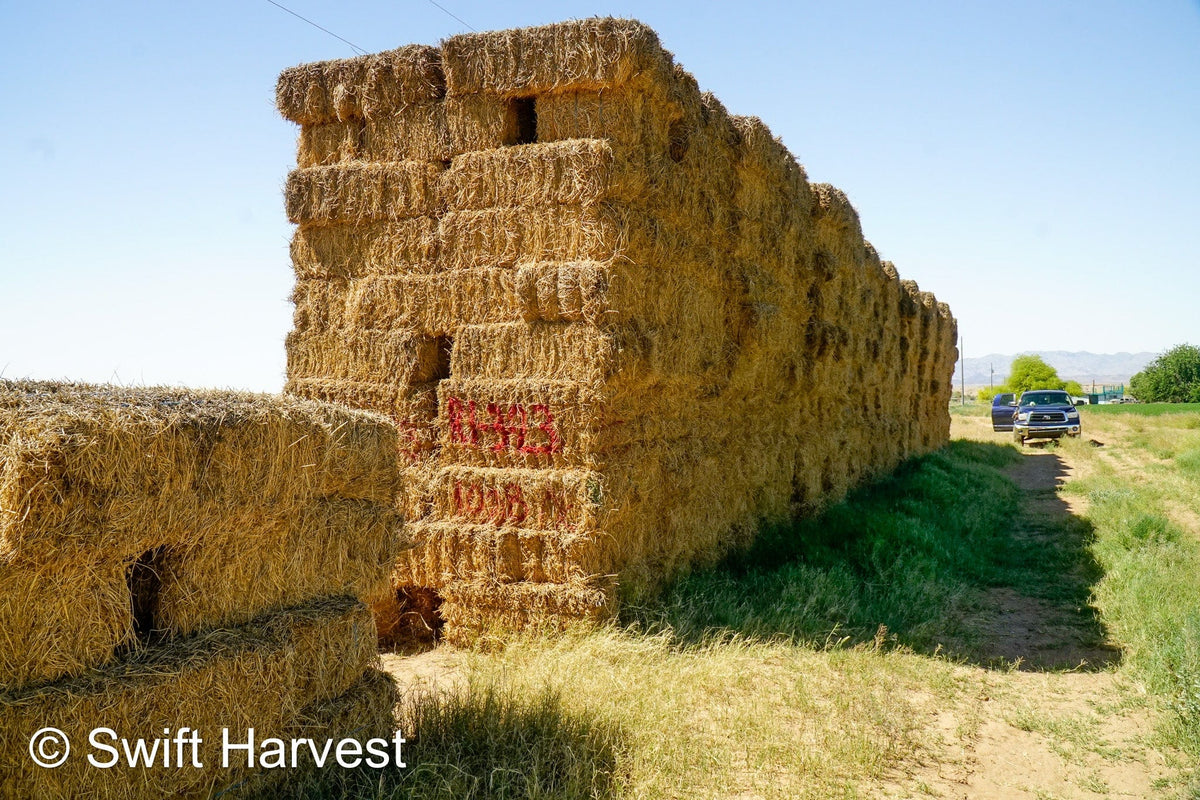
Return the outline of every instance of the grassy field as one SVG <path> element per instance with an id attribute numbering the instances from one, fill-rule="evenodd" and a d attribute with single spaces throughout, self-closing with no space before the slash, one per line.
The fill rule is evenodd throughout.
<path id="1" fill-rule="evenodd" d="M 1019 485 L 1022 467 L 1051 463 L 1018 453 L 1004 434 L 991 434 L 984 407 L 955 410 L 969 437 L 903 465 L 896 474 L 860 490 L 819 518 L 766 531 L 754 549 L 681 581 L 652 606 L 627 610 L 619 625 L 553 637 L 523 636 L 489 652 L 449 651 L 447 679 L 409 691 L 401 712 L 409 740 L 407 769 L 393 773 L 330 774 L 298 791 L 304 797 L 422 798 L 951 797 L 966 781 L 988 779 L 989 759 L 1002 766 L 995 781 L 1013 780 L 1009 748 L 1042 747 L 1053 761 L 1044 791 L 1033 774 L 1015 797 L 1200 796 L 1189 767 L 1200 761 L 1200 507 L 1200 409 L 1158 414 L 1150 405 L 1086 408 L 1083 440 L 1047 446 L 1053 462 L 1075 468 L 1061 490 L 1041 492 L 1037 503 Z M 1004 644 L 1008 612 L 1034 617 L 1031 627 L 1043 639 L 1070 639 L 1069 647 L 1032 651 L 1029 663 Z"/>
<path id="2" fill-rule="evenodd" d="M 1090 440 L 1104 442 L 1102 449 L 1085 442 L 1065 442 L 1065 449 L 1086 468 L 1086 476 L 1065 486 L 1065 491 L 1085 497 L 1096 537 L 1092 549 L 1105 574 L 1095 587 L 1096 603 L 1125 653 L 1125 665 L 1154 692 L 1166 697 L 1172 712 L 1170 732 L 1172 742 L 1200 761 L 1200 517 L 1200 406 L 1189 405 L 1190 411 L 1164 404 L 1146 404 L 1090 408 L 1083 418 Z"/>

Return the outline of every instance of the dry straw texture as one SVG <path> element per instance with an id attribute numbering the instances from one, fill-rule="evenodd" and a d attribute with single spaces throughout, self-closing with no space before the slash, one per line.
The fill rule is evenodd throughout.
<path id="1" fill-rule="evenodd" d="M 136 798 L 206 795 L 236 785 L 257 792 L 280 780 L 296 780 L 304 769 L 261 774 L 245 764 L 220 767 L 221 729 L 243 738 L 250 727 L 262 738 L 389 736 L 395 697 L 392 684 L 374 671 L 377 631 L 365 600 L 387 595 L 389 576 L 404 538 L 396 500 L 401 495 L 396 428 L 381 416 L 294 397 L 0 381 L 0 797 L 59 797 Z M 184 726 L 200 731 L 209 743 L 199 769 L 158 760 L 152 769 L 121 767 L 101 771 L 86 760 L 89 731 L 103 725 L 127 740 L 155 740 Z M 48 726 L 64 731 L 77 749 L 57 770 L 36 766 L 27 750 L 32 733 Z"/>
<path id="2" fill-rule="evenodd" d="M 268 738 L 390 737 L 395 691 L 389 679 L 372 669 L 376 659 L 376 633 L 369 609 L 351 598 L 322 600 L 256 619 L 238 628 L 211 630 L 139 652 L 78 677 L 26 688 L 0 690 L 0 797 L 157 798 L 171 796 L 203 797 L 250 779 L 258 783 L 301 779 L 306 770 L 282 770 L 265 777 L 249 769 L 243 757 L 221 768 L 221 729 L 228 728 L 231 740 L 245 741 L 246 731 L 253 727 L 258 743 Z M 185 749 L 187 764 L 180 768 L 172 751 L 168 767 L 161 749 L 153 768 L 131 767 L 124 761 L 105 771 L 89 764 L 84 755 L 92 728 L 104 725 L 127 739 L 153 741 L 186 725 L 199 731 L 204 741 L 199 753 L 203 769 L 191 768 L 190 749 Z M 75 756 L 56 769 L 41 768 L 31 761 L 27 749 L 31 735 L 47 725 L 61 730 L 75 746 Z M 96 749 L 93 754 L 104 760 L 109 754 Z"/>
<path id="3" fill-rule="evenodd" d="M 855 484 L 945 440 L 956 327 L 948 308 L 906 281 L 864 240 L 858 215 L 840 190 L 808 181 L 803 169 L 759 119 L 733 116 L 676 64 L 651 30 L 632 20 L 592 19 L 543 27 L 451 37 L 438 50 L 403 48 L 427 70 L 370 72 L 373 57 L 289 70 L 279 80 L 280 111 L 300 125 L 299 168 L 288 183 L 288 210 L 295 222 L 295 329 L 289 341 L 289 391 L 384 412 L 397 420 L 409 488 L 403 502 L 415 548 L 400 554 L 385 615 L 404 613 L 404 597 L 438 595 L 447 634 L 465 641 L 494 626 L 535 624 L 611 614 L 619 603 L 746 543 L 759 522 L 825 506 Z M 407 98 L 372 106 L 372 97 Z"/>
<path id="4" fill-rule="evenodd" d="M 212 626 L 238 624 L 266 611 L 329 595 L 373 596 L 386 584 L 387 567 L 400 547 L 401 520 L 393 503 L 401 489 L 395 463 L 396 431 L 384 418 L 302 399 L 171 390 L 133 390 L 81 385 L 4 382 L 0 384 L 0 646 L 0 686 L 18 686 L 80 674 L 113 658 L 118 649 L 145 639 L 175 636 Z M 152 585 L 139 588 L 134 574 L 145 575 Z"/>

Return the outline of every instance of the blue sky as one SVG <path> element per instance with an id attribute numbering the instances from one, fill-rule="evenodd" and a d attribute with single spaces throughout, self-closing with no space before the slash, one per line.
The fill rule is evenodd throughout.
<path id="1" fill-rule="evenodd" d="M 713 4 L 565 2 L 440 3 L 479 31 L 597 15 L 634 16 L 653 26 L 680 62 L 735 113 L 761 116 L 816 180 L 845 189 L 881 255 L 954 308 L 969 355 L 1025 350 L 1158 351 L 1200 339 L 1200 2 L 1060 2 L 960 3 L 822 2 Z M 0 0 L 0 155 L 5 173 L 0 198 L 0 376 L 277 390 L 282 386 L 291 279 L 281 188 L 294 159 L 296 129 L 273 110 L 276 74 L 296 63 L 354 55 L 348 46 L 261 0 L 196 3 L 20 3 Z M 434 43 L 465 28 L 431 3 L 285 0 L 284 4 L 372 53 L 410 42 Z"/>

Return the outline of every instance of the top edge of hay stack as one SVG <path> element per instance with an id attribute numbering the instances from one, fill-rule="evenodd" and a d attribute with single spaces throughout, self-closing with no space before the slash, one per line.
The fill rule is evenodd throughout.
<path id="1" fill-rule="evenodd" d="M 402 537 L 395 499 L 400 491 L 394 426 L 379 415 L 291 397 L 0 380 L 0 733 L 0 797 L 121 797 L 199 796 L 258 777 L 245 764 L 222 767 L 218 758 L 202 758 L 206 769 L 115 767 L 100 774 L 81 755 L 52 770 L 34 764 L 27 748 L 33 732 L 50 725 L 80 744 L 100 725 L 149 742 L 184 725 L 210 736 L 226 727 L 241 735 L 251 727 L 264 737 L 387 729 L 392 723 L 393 687 L 376 670 L 376 630 L 365 600 L 384 590 Z"/>
<path id="2" fill-rule="evenodd" d="M 416 597 L 435 603 L 451 637 L 469 641 L 487 628 L 610 615 L 620 600 L 650 593 L 666 581 L 748 542 L 759 522 L 823 507 L 854 485 L 946 440 L 957 327 L 948 307 L 900 276 L 863 237 L 858 213 L 836 187 L 809 182 L 804 170 L 758 118 L 733 116 L 674 62 L 651 29 L 635 21 L 604 18 L 448 38 L 438 47 L 413 45 L 380 54 L 289 68 L 276 86 L 280 112 L 300 125 L 297 168 L 288 178 L 285 206 L 294 224 L 295 324 L 288 340 L 288 392 L 384 412 L 400 427 L 407 532 L 415 546 L 402 553 L 393 576 L 394 597 L 376 610 L 396 616 Z"/>

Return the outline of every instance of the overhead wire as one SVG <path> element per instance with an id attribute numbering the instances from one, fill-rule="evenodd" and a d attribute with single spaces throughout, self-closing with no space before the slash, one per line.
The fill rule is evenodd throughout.
<path id="1" fill-rule="evenodd" d="M 358 55 L 367 55 L 367 51 L 359 47 L 348 40 L 337 34 L 273 0 L 265 0 L 270 4 L 292 15 L 314 27 L 326 33 L 351 47 Z"/>
<path id="2" fill-rule="evenodd" d="M 428 0 L 428 2 L 442 11 L 466 27 L 473 32 L 478 32 L 477 30 L 462 19 L 438 3 L 433 0 Z"/>

